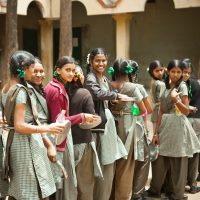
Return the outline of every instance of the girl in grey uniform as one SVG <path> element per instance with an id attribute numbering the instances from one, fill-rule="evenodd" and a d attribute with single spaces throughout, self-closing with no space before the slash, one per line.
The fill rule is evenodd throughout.
<path id="1" fill-rule="evenodd" d="M 132 194 L 132 198 L 133 200 L 137 200 L 142 199 L 142 195 L 145 189 L 145 186 L 148 178 L 150 162 L 150 150 L 148 142 L 148 132 L 147 123 L 145 123 L 148 114 L 152 113 L 152 107 L 147 93 L 143 85 L 136 83 L 135 83 L 141 94 L 143 98 L 143 102 L 146 109 L 146 111 L 143 115 L 137 116 L 136 126 L 135 137 L 134 136 L 135 143 L 134 147 L 135 161 L 134 175 L 133 179 Z M 131 82 L 135 82 L 137 80 L 137 76 L 139 72 L 139 67 L 136 61 L 130 60 L 129 62 L 133 69 Z"/>
<path id="2" fill-rule="evenodd" d="M 188 88 L 188 95 L 190 102 L 190 113 L 188 116 L 189 121 L 190 121 L 197 136 L 200 142 L 200 133 L 199 129 L 200 125 L 200 118 L 199 120 L 200 114 L 200 109 L 198 101 L 200 101 L 198 93 L 200 92 L 200 86 L 197 80 L 193 78 L 190 78 L 192 73 L 192 65 L 190 60 L 188 59 L 184 59 L 181 64 L 183 69 L 183 79 L 186 83 Z M 197 153 L 193 155 L 193 157 L 188 159 L 188 170 L 187 185 L 191 186 L 189 192 L 194 194 L 195 193 L 200 192 L 200 188 L 197 184 L 196 180 L 198 175 L 199 155 L 199 153 Z"/>
<path id="3" fill-rule="evenodd" d="M 158 60 L 156 60 L 151 63 L 150 64 L 149 69 L 148 67 L 148 72 L 152 78 L 151 87 L 150 89 L 152 98 L 154 105 L 153 112 L 151 116 L 151 121 L 153 124 L 153 130 L 155 130 L 155 128 L 158 117 L 160 102 L 160 98 L 165 88 L 165 85 L 163 81 L 162 80 L 164 73 L 164 68 L 160 61 Z"/>
<path id="4" fill-rule="evenodd" d="M 181 64 L 179 60 L 172 60 L 168 65 L 167 69 L 168 75 L 165 81 L 166 85 L 166 88 L 161 98 L 161 102 L 159 116 L 153 139 L 154 144 L 159 144 L 159 155 L 157 160 L 152 163 L 152 178 L 150 186 L 148 193 L 149 196 L 160 196 L 161 188 L 166 177 L 167 172 L 170 172 L 171 178 L 172 188 L 172 192 L 169 198 L 178 200 L 187 199 L 184 195 L 186 181 L 187 177 L 187 173 L 188 157 L 192 157 L 194 153 L 200 152 L 200 145 L 197 137 L 187 117 L 186 117 L 189 113 L 189 107 L 188 92 L 186 84 L 182 80 L 182 71 Z"/>
<path id="5" fill-rule="evenodd" d="M 136 121 L 137 117 L 133 115 L 131 111 L 134 104 L 137 104 L 140 111 L 140 114 L 138 111 L 137 115 L 143 114 L 146 110 L 144 104 L 142 100 L 143 98 L 136 84 L 129 82 L 132 77 L 132 72 L 133 70 L 131 65 L 130 67 L 128 60 L 122 59 L 117 59 L 109 69 L 110 72 L 113 71 L 112 80 L 113 80 L 112 84 L 113 88 L 118 90 L 121 93 L 131 97 L 135 98 L 135 103 L 133 101 L 121 102 L 112 105 L 112 112 L 117 122 L 117 131 L 119 136 L 123 142 L 127 150 L 128 154 L 128 159 L 120 159 L 116 161 L 116 165 L 115 176 L 113 187 L 113 195 L 111 199 L 116 200 L 130 200 L 131 198 L 133 177 L 134 177 L 135 155 L 134 156 L 135 150 L 135 143 Z"/>
<path id="6" fill-rule="evenodd" d="M 35 124 L 32 110 L 32 106 L 36 107 L 36 100 L 30 93 L 30 102 L 28 98 L 27 88 L 28 86 L 26 81 L 31 79 L 32 74 L 33 74 L 35 59 L 33 55 L 27 52 L 21 51 L 17 51 L 11 56 L 10 63 L 10 69 L 11 75 L 17 80 L 15 81 L 21 84 L 13 85 L 8 92 L 8 97 L 14 88 L 18 92 L 16 96 L 14 108 L 10 118 L 8 118 L 9 114 L 6 110 L 10 110 L 8 106 L 12 98 L 8 98 L 5 105 L 5 114 L 7 122 L 9 122 L 9 136 L 13 131 L 13 139 L 10 147 L 9 156 L 9 173 L 10 180 L 8 193 L 11 199 L 22 200 L 36 200 L 45 199 L 52 194 L 56 190 L 47 155 L 46 149 L 43 142 L 41 134 L 47 132 L 60 134 L 65 126 L 54 124 L 44 126 L 40 125 L 32 125 Z M 13 87 L 21 88 L 18 90 Z"/>
<path id="7" fill-rule="evenodd" d="M 86 77 L 85 86 L 90 92 L 92 96 L 94 102 L 95 108 L 95 112 L 101 115 L 103 123 L 99 126 L 95 128 L 94 133 L 96 133 L 97 139 L 97 149 L 99 156 L 103 175 L 104 179 L 100 178 L 96 178 L 95 183 L 94 200 L 109 200 L 111 194 L 113 179 L 114 177 L 115 161 L 123 157 L 127 156 L 127 152 L 121 140 L 118 136 L 116 131 L 115 122 L 113 116 L 110 111 L 108 107 L 108 101 L 116 100 L 122 97 L 127 96 L 110 90 L 110 85 L 108 80 L 103 74 L 103 73 L 107 66 L 108 59 L 108 55 L 104 49 L 100 48 L 97 48 L 92 50 L 88 56 L 88 61 L 87 59 L 88 67 L 88 73 Z"/>

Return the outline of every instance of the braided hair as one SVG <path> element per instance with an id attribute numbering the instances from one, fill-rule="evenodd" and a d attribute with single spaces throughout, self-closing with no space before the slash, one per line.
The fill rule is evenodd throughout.
<path id="1" fill-rule="evenodd" d="M 119 58 L 120 59 L 116 59 L 113 64 L 114 73 L 112 77 L 112 81 L 117 81 L 115 80 L 124 75 L 128 75 L 129 81 L 132 82 L 131 79 L 132 81 L 132 75 L 133 69 L 132 71 L 132 66 L 129 65 L 129 61 L 125 59 Z M 131 69 L 131 71 L 129 74 L 127 70 L 128 65 Z"/>

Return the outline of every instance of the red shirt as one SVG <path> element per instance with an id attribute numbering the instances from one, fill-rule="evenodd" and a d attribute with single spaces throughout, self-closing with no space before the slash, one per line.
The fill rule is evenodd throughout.
<path id="1" fill-rule="evenodd" d="M 83 121 L 83 113 L 71 116 L 68 115 L 69 109 L 69 107 L 68 96 L 64 87 L 62 83 L 60 83 L 57 79 L 53 79 L 53 80 L 49 82 L 45 88 L 45 95 L 49 111 L 50 115 L 50 121 L 51 123 L 56 122 L 56 121 L 58 114 L 60 114 L 62 110 L 66 110 L 65 116 L 66 114 L 66 119 L 70 120 L 70 121 L 72 125 L 80 123 Z M 66 138 L 61 144 L 57 146 L 57 150 L 59 151 L 63 151 L 65 150 L 66 142 Z"/>

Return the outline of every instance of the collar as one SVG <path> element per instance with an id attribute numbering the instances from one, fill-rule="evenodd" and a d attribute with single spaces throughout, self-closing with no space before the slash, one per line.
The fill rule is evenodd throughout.
<path id="1" fill-rule="evenodd" d="M 66 91 L 64 85 L 56 79 L 54 78 L 51 82 L 50 80 L 50 84 L 55 87 L 59 89 L 60 94 L 62 94 L 66 96 Z"/>

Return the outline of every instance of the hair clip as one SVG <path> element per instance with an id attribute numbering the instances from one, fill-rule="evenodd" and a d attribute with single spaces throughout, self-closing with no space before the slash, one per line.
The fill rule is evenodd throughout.
<path id="1" fill-rule="evenodd" d="M 114 69 L 111 65 L 111 67 L 109 67 L 108 72 L 111 77 L 113 77 L 114 73 Z"/>
<path id="2" fill-rule="evenodd" d="M 54 77 L 59 77 L 59 75 L 57 71 L 54 71 L 53 76 Z"/>
<path id="3" fill-rule="evenodd" d="M 128 65 L 125 67 L 125 72 L 126 74 L 130 74 L 134 71 L 133 70 L 132 66 Z"/>
<path id="4" fill-rule="evenodd" d="M 21 69 L 17 69 L 18 77 L 20 78 L 24 78 L 25 76 L 25 71 Z"/>

